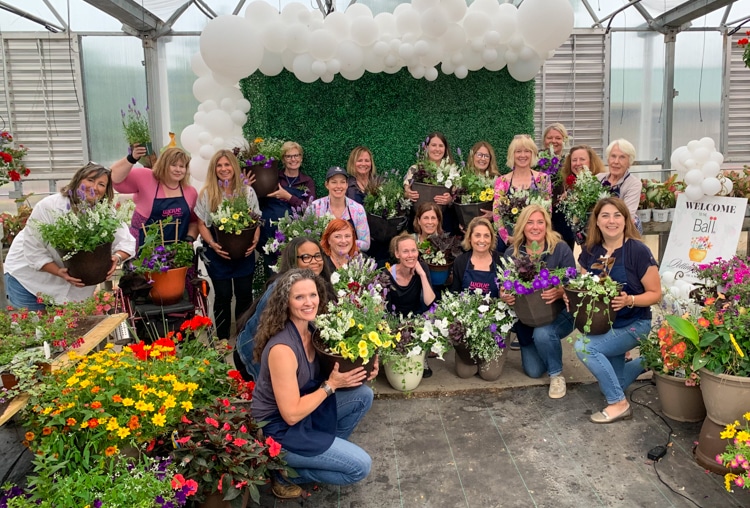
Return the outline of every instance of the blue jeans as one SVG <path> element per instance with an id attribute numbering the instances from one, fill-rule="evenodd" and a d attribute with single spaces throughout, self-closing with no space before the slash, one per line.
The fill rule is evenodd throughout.
<path id="1" fill-rule="evenodd" d="M 335 394 L 336 398 L 338 415 L 338 423 L 336 431 L 336 437 L 330 448 L 321 454 L 310 457 L 306 457 L 287 451 L 285 458 L 289 466 L 295 469 L 299 477 L 288 480 L 296 484 L 314 482 L 335 485 L 348 485 L 362 480 L 369 474 L 371 466 L 371 458 L 363 449 L 347 440 L 361 419 L 371 407 L 373 399 L 373 393 L 369 386 L 362 385 L 356 388 L 337 390 Z"/>
<path id="2" fill-rule="evenodd" d="M 533 332 L 533 343 L 527 346 L 521 345 L 521 357 L 523 370 L 530 378 L 538 378 L 547 373 L 551 376 L 562 374 L 562 351 L 561 340 L 572 332 L 574 328 L 573 317 L 564 309 L 553 322 L 547 325 L 535 328 Z"/>
<path id="3" fill-rule="evenodd" d="M 37 302 L 37 297 L 29 292 L 16 278 L 6 272 L 4 276 L 7 298 L 10 305 L 16 309 L 25 308 L 32 311 L 46 310 L 46 305 Z"/>
<path id="4" fill-rule="evenodd" d="M 625 353 L 637 346 L 639 337 L 644 336 L 649 333 L 651 326 L 651 319 L 642 319 L 622 328 L 613 328 L 605 334 L 589 336 L 589 342 L 584 345 L 584 336 L 579 337 L 575 345 L 576 354 L 598 380 L 601 390 L 609 405 L 625 400 L 624 390 L 632 383 L 642 371 L 641 358 L 637 358 L 630 362 L 625 363 Z"/>

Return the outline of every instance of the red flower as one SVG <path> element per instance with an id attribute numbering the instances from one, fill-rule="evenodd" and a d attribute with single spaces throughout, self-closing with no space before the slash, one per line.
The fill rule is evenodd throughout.
<path id="1" fill-rule="evenodd" d="M 247 443 L 248 441 L 244 439 L 240 438 L 235 438 L 234 440 L 234 444 L 239 447 L 240 447 Z"/>
<path id="2" fill-rule="evenodd" d="M 233 441 L 233 438 L 228 432 L 225 437 L 225 440 L 229 442 Z"/>
<path id="3" fill-rule="evenodd" d="M 204 326 L 210 326 L 212 323 L 211 319 L 200 315 L 195 315 L 192 319 L 184 321 L 179 330 L 183 331 L 188 328 L 192 331 L 195 331 L 199 329 Z"/>
<path id="4" fill-rule="evenodd" d="M 278 456 L 281 450 L 281 444 L 275 441 L 271 436 L 265 439 L 265 443 L 269 448 L 269 454 L 272 458 Z"/>
<path id="5" fill-rule="evenodd" d="M 192 424 L 193 422 L 190 420 L 184 415 L 182 415 L 181 418 L 181 422 L 184 423 L 188 424 Z"/>
<path id="6" fill-rule="evenodd" d="M 147 360 L 150 352 L 151 348 L 150 346 L 146 345 L 144 341 L 140 341 L 139 343 L 130 345 L 130 348 L 136 358 L 143 361 Z"/>
<path id="7" fill-rule="evenodd" d="M 186 481 L 183 475 L 179 474 L 175 474 L 173 478 L 172 477 L 171 485 L 174 490 L 181 488 L 182 486 L 186 484 Z"/>
<path id="8" fill-rule="evenodd" d="M 176 350 L 175 345 L 173 341 L 167 338 L 161 338 L 154 342 L 154 346 L 158 346 L 162 349 L 161 353 L 165 355 L 173 356 L 176 354 Z"/>
<path id="9" fill-rule="evenodd" d="M 204 422 L 218 429 L 219 427 L 219 422 L 213 418 L 207 417 Z"/>
<path id="10" fill-rule="evenodd" d="M 230 370 L 228 373 L 228 377 L 235 380 L 242 381 L 243 379 L 241 373 L 237 370 Z"/>
<path id="11" fill-rule="evenodd" d="M 190 479 L 186 481 L 184 485 L 188 488 L 188 491 L 186 492 L 186 496 L 190 496 L 195 494 L 196 493 L 198 489 L 198 485 L 196 481 L 192 479 Z"/>
<path id="12" fill-rule="evenodd" d="M 4 161 L 4 162 L 9 164 L 10 163 L 13 161 L 13 156 L 5 152 L 0 152 L 0 156 Z"/>
<path id="13" fill-rule="evenodd" d="M 19 181 L 21 180 L 21 176 L 18 172 L 14 170 L 10 170 L 8 173 L 8 175 L 11 181 Z"/>
<path id="14" fill-rule="evenodd" d="M 23 176 L 28 176 L 30 173 L 31 172 L 29 168 L 24 168 L 23 172 Z"/>
<path id="15" fill-rule="evenodd" d="M 576 175 L 574 174 L 570 174 L 566 179 L 566 186 L 568 187 L 572 187 L 574 186 L 577 179 Z"/>
<path id="16" fill-rule="evenodd" d="M 738 41 L 738 45 L 742 46 L 746 45 L 750 42 L 748 38 L 743 38 L 739 40 Z"/>

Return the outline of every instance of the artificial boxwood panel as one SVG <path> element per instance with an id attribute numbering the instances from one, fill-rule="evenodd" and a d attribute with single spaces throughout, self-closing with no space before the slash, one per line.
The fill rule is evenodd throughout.
<path id="1" fill-rule="evenodd" d="M 432 131 L 443 131 L 455 156 L 455 148 L 460 147 L 466 158 L 470 147 L 478 140 L 488 140 L 496 150 L 499 168 L 503 171 L 507 148 L 514 135 L 522 133 L 534 134 L 534 111 L 535 89 L 534 81 L 521 83 L 511 78 L 507 71 L 492 72 L 484 70 L 472 72 L 463 80 L 441 74 L 436 81 L 416 80 L 404 69 L 395 74 L 366 74 L 358 80 L 350 81 L 338 76 L 330 83 L 303 84 L 285 69 L 279 76 L 269 77 L 256 73 L 240 82 L 241 90 L 252 106 L 244 130 L 248 137 L 275 137 L 300 143 L 304 150 L 303 170 L 315 179 L 319 195 L 327 194 L 323 184 L 326 168 L 336 165 L 345 167 L 351 149 L 360 144 L 372 149 L 378 173 L 395 167 L 402 175 L 413 162 L 420 143 Z"/>

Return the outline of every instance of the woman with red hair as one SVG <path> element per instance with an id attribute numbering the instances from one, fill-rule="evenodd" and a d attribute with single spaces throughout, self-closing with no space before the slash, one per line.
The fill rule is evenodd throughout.
<path id="1" fill-rule="evenodd" d="M 333 219 L 328 225 L 321 238 L 321 245 L 326 256 L 325 261 L 332 273 L 347 263 L 353 257 L 359 253 L 359 249 L 355 241 L 356 237 L 356 233 L 350 221 L 342 219 Z"/>

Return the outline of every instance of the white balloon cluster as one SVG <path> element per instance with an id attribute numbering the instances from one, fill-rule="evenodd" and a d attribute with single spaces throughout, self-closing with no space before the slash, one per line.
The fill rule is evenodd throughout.
<path id="1" fill-rule="evenodd" d="M 219 16 L 208 23 L 200 38 L 201 55 L 218 82 L 228 86 L 259 69 L 264 75 L 275 76 L 285 67 L 301 81 L 309 83 L 319 79 L 329 83 L 337 73 L 349 81 L 358 79 L 367 71 L 373 73 L 395 73 L 405 66 L 415 79 L 437 80 L 439 66 L 443 73 L 465 78 L 469 72 L 485 68 L 496 72 L 507 65 L 511 75 L 518 81 L 528 81 L 537 74 L 542 64 L 571 34 L 575 15 L 568 0 L 525 0 L 519 8 L 496 0 L 476 0 L 468 8 L 465 0 L 413 0 L 397 6 L 393 13 L 381 13 L 374 17 L 367 5 L 351 4 L 344 13 L 336 11 L 324 18 L 321 13 L 300 3 L 287 4 L 280 14 L 268 2 L 256 1 L 249 4 L 243 16 Z"/>
<path id="2" fill-rule="evenodd" d="M 685 194 L 688 199 L 695 201 L 702 199 L 704 195 L 712 196 L 719 195 L 725 196 L 730 194 L 733 188 L 732 182 L 722 174 L 720 166 L 724 159 L 723 155 L 716 150 L 713 138 L 705 137 L 699 140 L 692 140 L 687 145 L 677 148 L 672 154 L 670 159 L 672 168 L 686 184 Z"/>
<path id="3" fill-rule="evenodd" d="M 684 314 L 686 312 L 692 312 L 700 307 L 690 297 L 690 293 L 699 286 L 697 286 L 682 278 L 680 274 L 668 270 L 661 273 L 662 292 L 664 296 L 664 302 L 663 306 L 666 310 L 678 315 Z"/>
<path id="4" fill-rule="evenodd" d="M 197 100 L 201 102 L 194 116 L 194 122 L 182 131 L 180 139 L 182 146 L 192 154 L 190 166 L 191 176 L 200 181 L 205 181 L 210 158 L 218 150 L 242 145 L 242 127 L 247 121 L 246 115 L 250 108 L 250 103 L 236 86 L 236 80 L 227 85 L 229 81 L 211 72 L 199 53 L 192 57 L 191 66 L 198 78 L 193 85 L 193 93 Z"/>

